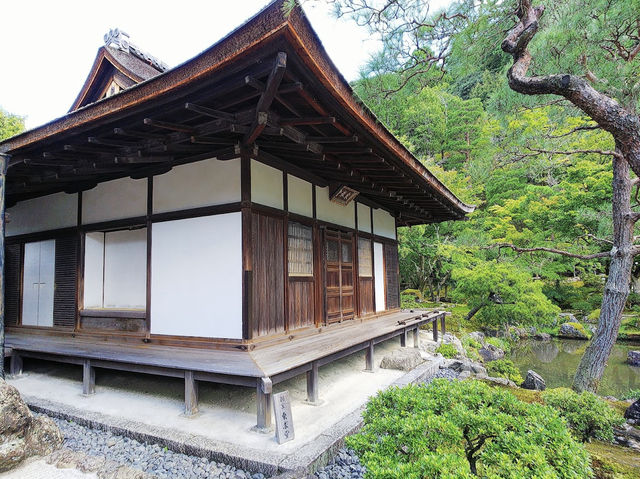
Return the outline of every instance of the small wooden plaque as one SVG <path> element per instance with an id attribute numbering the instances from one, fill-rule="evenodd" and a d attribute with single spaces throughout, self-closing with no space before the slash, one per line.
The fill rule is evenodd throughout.
<path id="1" fill-rule="evenodd" d="M 288 391 L 273 394 L 274 411 L 276 430 L 276 438 L 279 445 L 289 441 L 293 440 L 295 436 L 294 431 L 290 400 Z"/>

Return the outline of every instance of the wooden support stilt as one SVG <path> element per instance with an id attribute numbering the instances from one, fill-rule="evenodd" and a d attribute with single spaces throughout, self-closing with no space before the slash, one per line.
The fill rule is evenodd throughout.
<path id="1" fill-rule="evenodd" d="M 400 337 L 400 343 L 401 347 L 406 347 L 407 343 L 408 330 L 404 329 L 401 334 Z"/>
<path id="2" fill-rule="evenodd" d="M 317 361 L 313 361 L 311 370 L 307 372 L 307 401 L 312 404 L 317 404 L 319 400 L 318 381 L 318 366 Z"/>
<path id="3" fill-rule="evenodd" d="M 271 398 L 272 392 L 272 382 L 270 378 L 266 377 L 257 379 L 257 430 L 269 430 L 272 426 L 272 402 Z"/>
<path id="4" fill-rule="evenodd" d="M 438 340 L 438 322 L 437 318 L 433 321 L 432 326 L 433 324 L 433 339 L 436 343 Z"/>
<path id="5" fill-rule="evenodd" d="M 21 375 L 23 371 L 23 361 L 21 356 L 15 351 L 13 351 L 10 361 L 10 376 L 15 377 Z"/>
<path id="6" fill-rule="evenodd" d="M 443 313 L 441 316 L 441 330 L 443 337 L 446 332 L 445 321 L 446 315 Z"/>
<path id="7" fill-rule="evenodd" d="M 6 194 L 5 181 L 8 164 L 9 164 L 10 156 L 6 154 L 0 154 L 0 298 L 2 298 L 2 307 L 0 307 L 0 357 L 2 360 L 0 363 L 0 378 L 5 379 L 4 362 L 5 328 L 5 312 L 6 306 L 4 301 L 5 295 L 4 257 L 5 249 L 5 192 Z M 20 365 L 20 370 L 23 368 Z"/>
<path id="8" fill-rule="evenodd" d="M 184 412 L 185 416 L 190 416 L 196 414 L 198 411 L 198 397 L 197 382 L 195 379 L 193 371 L 189 370 L 184 371 L 185 391 L 184 399 L 185 403 L 185 407 Z"/>
<path id="9" fill-rule="evenodd" d="M 374 345 L 373 341 L 369 341 L 368 348 L 367 346 L 366 353 L 366 363 L 365 370 L 371 372 L 375 371 L 374 370 Z"/>
<path id="10" fill-rule="evenodd" d="M 413 331 L 413 336 L 414 348 L 419 348 L 419 327 L 416 327 Z"/>
<path id="11" fill-rule="evenodd" d="M 90 360 L 86 359 L 83 362 L 83 395 L 87 396 L 95 394 L 95 368 L 91 364 Z"/>

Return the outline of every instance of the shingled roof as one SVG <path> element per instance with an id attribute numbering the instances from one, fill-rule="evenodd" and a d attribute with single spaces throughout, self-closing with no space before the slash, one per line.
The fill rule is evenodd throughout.
<path id="1" fill-rule="evenodd" d="M 283 9 L 284 0 L 276 0 L 213 46 L 185 63 L 129 87 L 116 95 L 86 104 L 58 119 L 0 143 L 0 152 L 11 155 L 7 180 L 7 197 L 10 202 L 60 191 L 79 191 L 92 188 L 99 182 L 126 176 L 141 177 L 164 173 L 177 165 L 214 157 L 223 160 L 237 157 L 243 152 L 261 161 L 322 186 L 345 185 L 359 192 L 358 201 L 391 211 L 402 224 L 419 224 L 462 218 L 474 208 L 463 203 L 397 140 L 355 96 L 350 86 L 331 61 L 301 8 L 296 7 L 288 14 Z"/>

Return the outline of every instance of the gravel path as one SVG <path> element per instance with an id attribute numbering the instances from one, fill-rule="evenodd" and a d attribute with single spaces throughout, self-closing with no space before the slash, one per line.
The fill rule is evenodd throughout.
<path id="1" fill-rule="evenodd" d="M 103 456 L 112 461 L 138 469 L 163 479 L 168 478 L 174 479 L 185 478 L 256 479 L 264 479 L 264 475 L 260 473 L 253 474 L 222 463 L 218 463 L 204 458 L 177 453 L 155 444 L 147 444 L 122 436 L 99 430 L 86 427 L 75 423 L 53 418 L 65 438 L 64 446 L 72 450 L 95 456 Z"/>

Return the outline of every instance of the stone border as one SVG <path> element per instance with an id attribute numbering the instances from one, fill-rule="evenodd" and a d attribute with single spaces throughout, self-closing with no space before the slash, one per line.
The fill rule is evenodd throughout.
<path id="1" fill-rule="evenodd" d="M 302 477 L 326 465 L 330 459 L 344 444 L 345 437 L 358 431 L 362 426 L 362 413 L 364 406 L 359 407 L 315 438 L 303 445 L 296 451 L 287 455 L 250 448 L 170 429 L 129 420 L 116 416 L 110 416 L 30 396 L 24 396 L 25 401 L 32 411 L 42 413 L 61 419 L 73 421 L 81 425 L 124 436 L 146 443 L 155 443 L 179 453 L 203 457 L 217 462 L 221 462 L 252 473 L 260 472 L 267 476 L 280 479 Z M 441 357 L 432 361 L 423 363 L 396 380 L 389 387 L 400 387 L 423 381 L 436 373 L 444 362 Z"/>

